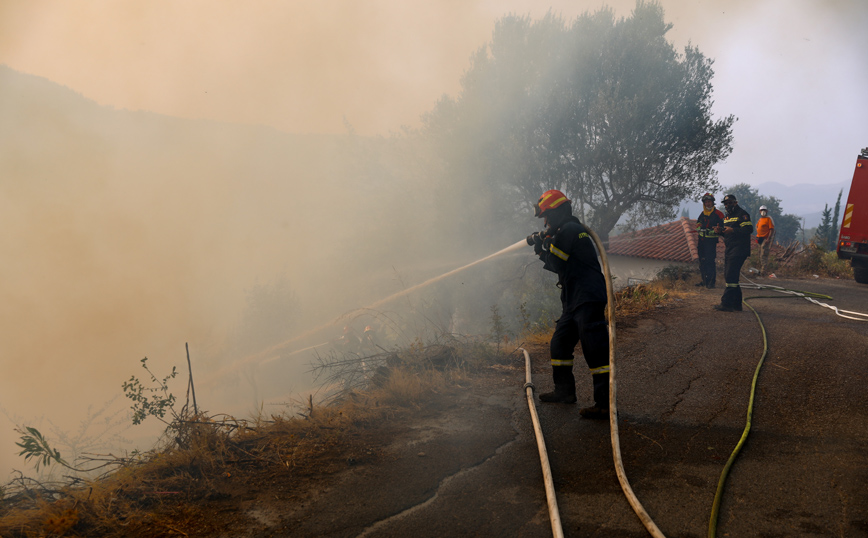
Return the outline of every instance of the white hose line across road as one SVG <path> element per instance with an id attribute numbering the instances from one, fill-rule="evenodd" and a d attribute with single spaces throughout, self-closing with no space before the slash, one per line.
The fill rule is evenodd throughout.
<path id="1" fill-rule="evenodd" d="M 589 233 L 594 241 L 601 259 L 607 290 L 607 307 L 609 336 L 610 358 L 609 366 L 610 371 L 609 412 L 611 442 L 614 462 L 617 476 L 623 491 L 629 503 L 650 535 L 656 538 L 665 538 L 664 534 L 659 529 L 636 496 L 626 476 L 621 455 L 618 425 L 615 345 L 615 314 L 614 293 L 608 261 L 605 251 L 599 238 L 595 232 L 588 227 Z"/>
<path id="2" fill-rule="evenodd" d="M 563 531 L 559 513 L 550 465 L 538 415 L 533 397 L 534 388 L 531 377 L 531 365 L 529 353 L 525 349 L 520 348 L 523 353 L 525 358 L 526 378 L 525 389 L 541 463 L 550 518 L 552 528 L 553 536 L 557 538 L 563 538 Z"/>
<path id="3" fill-rule="evenodd" d="M 831 310 L 840 317 L 857 321 L 868 321 L 868 314 L 859 312 L 839 309 L 838 307 L 818 301 L 816 297 L 831 299 L 829 296 L 796 290 L 789 289 L 778 286 L 760 284 L 753 281 L 743 275 L 740 276 L 750 284 L 741 286 L 746 289 L 767 290 L 774 291 L 779 293 L 792 295 L 803 298 L 817 305 Z"/>

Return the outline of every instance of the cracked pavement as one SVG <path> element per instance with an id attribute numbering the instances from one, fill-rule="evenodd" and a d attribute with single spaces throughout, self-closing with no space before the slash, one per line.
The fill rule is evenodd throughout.
<path id="1" fill-rule="evenodd" d="M 868 323 L 846 320 L 801 298 L 748 300 L 759 312 L 768 332 L 769 352 L 759 376 L 751 433 L 728 477 L 718 523 L 718 536 L 868 536 L 868 397 Z M 420 417 L 416 425 L 389 442 L 387 456 L 374 463 L 353 467 L 280 517 L 280 524 L 257 536 L 334 537 L 551 536 L 542 475 L 524 391 L 523 359 L 516 353 L 515 369 L 498 372 L 483 389 L 463 391 L 445 408 Z M 642 504 L 667 537 L 706 537 L 710 511 L 720 473 L 744 429 L 751 382 L 764 345 L 759 325 L 752 311 L 726 313 L 712 310 L 722 291 L 703 290 L 617 328 L 617 348 L 621 449 L 628 479 Z M 590 402 L 590 379 L 581 375 L 581 357 L 576 358 L 580 405 L 537 404 L 554 479 L 565 537 L 639 537 L 648 535 L 624 497 L 614 471 L 608 422 L 580 419 L 577 408 Z M 830 304 L 861 312 L 868 310 L 868 286 L 840 280 L 778 281 L 761 282 L 834 296 Z M 551 389 L 546 347 L 538 346 L 530 350 L 537 393 Z M 745 298 L 773 293 L 745 289 Z"/>

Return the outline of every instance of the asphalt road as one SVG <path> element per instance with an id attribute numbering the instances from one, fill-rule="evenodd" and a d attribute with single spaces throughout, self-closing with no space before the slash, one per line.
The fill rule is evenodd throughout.
<path id="1" fill-rule="evenodd" d="M 720 511 L 718 537 L 868 536 L 868 322 L 849 321 L 801 298 L 749 299 L 774 293 L 745 290 L 745 298 L 759 313 L 768 335 L 768 354 L 759 375 L 751 433 L 729 475 Z M 443 408 L 430 412 L 386 447 L 387 456 L 376 464 L 353 467 L 298 506 L 287 507 L 278 524 L 257 536 L 326 536 L 335 537 L 552 536 L 541 470 L 524 392 L 523 362 L 517 357 L 515 367 L 502 370 L 484 389 L 468 389 Z M 712 309 L 723 289 L 702 291 L 618 328 L 617 351 L 620 443 L 627 475 L 638 498 L 663 533 L 670 537 L 706 537 L 711 508 L 721 470 L 744 431 L 751 381 L 763 351 L 762 330 L 753 312 L 723 313 Z M 577 406 L 537 404 L 553 473 L 563 529 L 567 537 L 639 537 L 648 535 L 622 493 L 614 470 L 608 422 L 580 419 Z M 868 287 L 851 281 L 812 280 L 789 281 L 762 279 L 762 283 L 827 294 L 835 299 L 827 302 L 842 309 L 868 312 Z M 533 349 L 534 377 L 538 392 L 549 390 L 551 381 L 545 348 Z M 580 404 L 590 404 L 590 379 L 579 376 Z"/>

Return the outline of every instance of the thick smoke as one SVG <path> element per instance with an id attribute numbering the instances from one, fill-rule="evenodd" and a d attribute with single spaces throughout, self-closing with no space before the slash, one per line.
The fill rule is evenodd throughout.
<path id="1" fill-rule="evenodd" d="M 211 411 L 247 416 L 256 411 L 280 412 L 281 408 L 262 408 L 265 403 L 288 402 L 315 387 L 309 369 L 316 353 L 326 353 L 345 326 L 360 333 L 368 324 L 390 334 L 392 344 L 407 344 L 426 330 L 485 332 L 489 307 L 506 288 L 472 273 L 387 302 L 380 300 L 508 245 L 491 244 L 487 252 L 469 252 L 461 238 L 443 236 L 438 219 L 461 219 L 461 204 L 448 204 L 439 212 L 425 170 L 425 153 L 411 137 L 365 138 L 354 135 L 287 135 L 269 128 L 247 127 L 107 109 L 51 82 L 3 68 L 0 72 L 4 93 L 0 110 L 1 178 L 4 264 L 0 281 L 6 300 L 0 307 L 4 368 L 9 373 L 0 379 L 0 403 L 13 421 L 71 429 L 90 412 L 119 395 L 121 382 L 131 378 L 150 379 L 138 362 L 147 355 L 152 372 L 161 379 L 176 365 L 182 373 L 173 383 L 172 392 L 183 398 L 187 380 L 185 346 L 189 342 L 199 405 Z M 12 423 L 5 423 L 3 439 L 11 439 Z M 124 409 L 123 398 L 112 409 Z"/>
<path id="2" fill-rule="evenodd" d="M 306 364 L 287 347 L 260 367 L 252 360 L 234 376 L 235 387 L 205 382 L 209 375 L 322 325 L 332 326 L 297 343 L 309 347 L 340 336 L 346 313 L 507 246 L 511 241 L 469 250 L 460 232 L 444 238 L 439 229 L 461 230 L 462 208 L 443 186 L 426 183 L 433 162 L 409 139 L 367 137 L 418 123 L 442 93 L 455 94 L 471 53 L 490 37 L 494 21 L 510 12 L 539 18 L 549 9 L 569 19 L 601 2 L 438 2 L 425 6 L 388 0 L 248 5 L 192 0 L 105 5 L 62 2 L 4 2 L 0 8 L 0 64 L 0 107 L 0 217 L 3 225 L 0 318 L 0 407 L 18 423 L 48 418 L 69 431 L 119 393 L 122 380 L 146 376 L 137 362 L 146 355 L 158 376 L 186 363 L 184 344 L 189 342 L 196 379 L 201 380 L 200 404 L 214 411 L 239 412 L 310 386 Z M 663 2 L 677 48 L 691 41 L 716 62 L 716 109 L 737 115 L 735 154 L 720 170 L 723 183 L 760 180 L 833 182 L 852 172 L 852 153 L 864 145 L 865 115 L 859 108 L 865 83 L 866 8 L 860 0 L 791 3 L 784 0 L 677 2 Z M 503 300 L 501 282 L 516 276 L 506 272 L 490 279 L 474 274 L 400 302 L 401 316 L 411 311 L 459 331 L 476 332 L 490 305 Z M 0 469 L 25 466 L 15 453 L 12 423 L 0 420 Z M 629 14 L 634 1 L 608 2 L 620 16 Z M 490 295 L 472 300 L 466 290 L 490 290 Z M 399 306 L 388 306 L 376 315 L 397 315 Z M 173 390 L 183 394 L 185 375 L 180 375 Z"/>

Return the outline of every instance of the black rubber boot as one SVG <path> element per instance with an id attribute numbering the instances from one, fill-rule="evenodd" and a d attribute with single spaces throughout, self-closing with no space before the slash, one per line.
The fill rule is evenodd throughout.
<path id="1" fill-rule="evenodd" d="M 609 410 L 608 406 L 605 407 L 601 407 L 595 404 L 594 406 L 580 409 L 579 413 L 582 418 L 602 420 L 601 419 L 609 419 Z"/>
<path id="2" fill-rule="evenodd" d="M 539 401 L 547 403 L 556 403 L 575 404 L 577 400 L 575 390 L 575 386 L 561 385 L 556 385 L 554 391 L 546 393 L 539 394 Z"/>
<path id="3" fill-rule="evenodd" d="M 602 409 L 608 409 L 609 403 L 609 378 L 610 374 L 608 373 L 596 374 L 592 375 L 593 387 L 593 394 L 595 406 Z"/>

